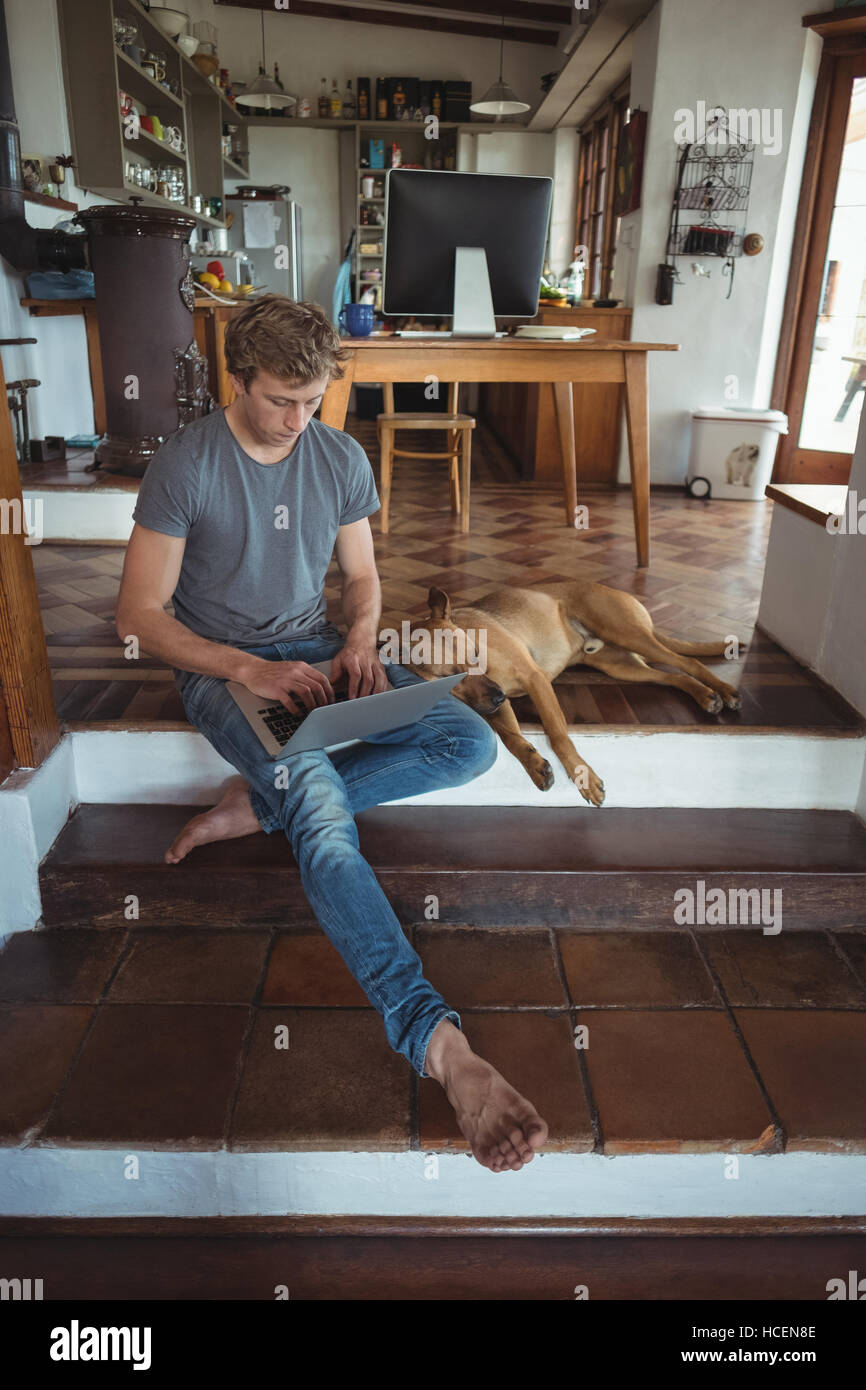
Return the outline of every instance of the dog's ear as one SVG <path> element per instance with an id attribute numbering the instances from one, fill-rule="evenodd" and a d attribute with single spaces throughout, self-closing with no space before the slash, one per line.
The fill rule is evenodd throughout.
<path id="1" fill-rule="evenodd" d="M 430 608 L 432 618 L 449 618 L 451 609 L 450 599 L 447 593 L 435 586 L 431 586 L 428 592 L 427 602 Z"/>

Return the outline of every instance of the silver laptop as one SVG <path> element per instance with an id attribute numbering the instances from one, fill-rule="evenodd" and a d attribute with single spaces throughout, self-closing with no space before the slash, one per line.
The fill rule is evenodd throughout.
<path id="1" fill-rule="evenodd" d="M 396 688 L 392 686 L 385 691 L 349 699 L 347 690 L 334 690 L 335 702 L 293 715 L 280 703 L 272 703 L 254 693 L 238 682 L 227 681 L 227 689 L 269 754 L 275 758 L 313 750 L 328 748 L 415 722 L 466 676 L 464 672 Z M 330 678 L 331 659 L 311 664 Z"/>

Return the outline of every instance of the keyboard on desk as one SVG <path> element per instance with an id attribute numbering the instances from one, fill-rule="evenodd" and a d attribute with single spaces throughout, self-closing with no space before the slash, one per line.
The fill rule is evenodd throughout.
<path id="1" fill-rule="evenodd" d="M 272 734 L 281 744 L 285 744 L 294 734 L 311 711 L 305 709 L 302 713 L 294 714 L 283 706 L 278 704 L 264 707 L 257 711 Z M 348 700 L 349 696 L 347 689 L 336 689 L 334 693 L 334 704 Z M 313 708 L 323 708 L 326 706 L 317 706 Z"/>

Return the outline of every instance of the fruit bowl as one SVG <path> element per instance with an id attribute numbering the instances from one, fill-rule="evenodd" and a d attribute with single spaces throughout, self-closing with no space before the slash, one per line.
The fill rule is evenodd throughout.
<path id="1" fill-rule="evenodd" d="M 189 15 L 185 12 L 170 7 L 151 5 L 149 13 L 151 18 L 166 37 L 172 38 L 186 31 L 189 24 Z"/>

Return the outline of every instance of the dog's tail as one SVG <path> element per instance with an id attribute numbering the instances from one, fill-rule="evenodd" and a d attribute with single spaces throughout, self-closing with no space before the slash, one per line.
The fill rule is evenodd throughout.
<path id="1" fill-rule="evenodd" d="M 654 629 L 654 634 L 658 641 L 675 653 L 682 655 L 695 656 L 725 656 L 730 642 L 723 640 L 704 642 L 696 642 L 677 638 L 663 632 L 658 629 Z"/>

